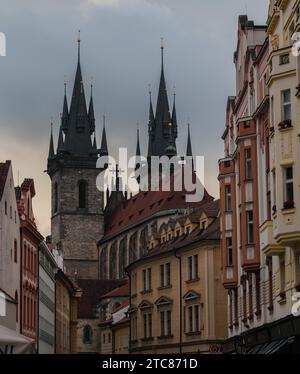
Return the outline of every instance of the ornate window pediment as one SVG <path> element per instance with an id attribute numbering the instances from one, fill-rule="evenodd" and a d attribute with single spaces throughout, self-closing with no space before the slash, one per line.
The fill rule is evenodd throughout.
<path id="1" fill-rule="evenodd" d="M 159 298 L 155 303 L 155 304 L 157 307 L 173 304 L 173 300 L 172 299 L 168 297 L 163 296 Z"/>
<path id="2" fill-rule="evenodd" d="M 150 302 L 146 300 L 144 300 L 139 304 L 138 308 L 139 306 L 139 309 L 143 310 L 153 308 L 153 304 Z"/>
<path id="3" fill-rule="evenodd" d="M 202 296 L 201 295 L 195 291 L 191 290 L 193 291 L 188 291 L 183 297 L 184 300 L 186 301 L 190 301 L 198 299 Z"/>

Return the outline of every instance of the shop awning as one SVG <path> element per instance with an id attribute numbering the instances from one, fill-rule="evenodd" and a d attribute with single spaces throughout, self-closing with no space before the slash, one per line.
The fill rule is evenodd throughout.
<path id="1" fill-rule="evenodd" d="M 20 334 L 15 331 L 0 325 L 0 354 L 28 354 L 35 353 L 35 344 L 34 340 L 28 338 Z"/>
<path id="2" fill-rule="evenodd" d="M 277 353 L 285 346 L 294 342 L 295 338 L 296 337 L 287 337 L 289 338 L 285 338 L 268 343 L 259 345 L 256 346 L 247 351 L 246 354 L 273 354 Z"/>

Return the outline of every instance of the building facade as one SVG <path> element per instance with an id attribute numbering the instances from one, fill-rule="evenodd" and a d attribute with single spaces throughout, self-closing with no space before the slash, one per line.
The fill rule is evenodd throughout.
<path id="1" fill-rule="evenodd" d="M 0 163 L 0 296 L 1 300 L 0 325 L 4 326 L 13 330 L 19 332 L 20 322 L 20 266 L 21 262 L 20 249 L 20 225 L 13 178 L 12 165 L 9 160 L 4 163 Z"/>
<path id="2" fill-rule="evenodd" d="M 37 342 L 38 330 L 38 271 L 39 263 L 38 256 L 39 246 L 43 239 L 42 235 L 39 232 L 36 223 L 33 210 L 33 199 L 35 195 L 35 188 L 33 179 L 25 179 L 21 185 L 15 189 L 16 193 L 20 223 L 20 238 L 21 260 L 21 293 L 20 297 L 22 298 L 20 316 L 20 325 L 21 333 Z"/>
<path id="3" fill-rule="evenodd" d="M 198 212 L 185 216 L 175 217 L 166 224 L 162 226 L 158 237 L 150 239 L 154 243 L 147 255 L 130 265 L 127 269 L 131 283 L 130 310 L 130 353 L 220 353 L 223 341 L 227 337 L 226 320 L 226 293 L 223 287 L 220 274 L 221 258 L 219 223 L 219 201 L 205 204 Z"/>
<path id="4" fill-rule="evenodd" d="M 39 286 L 38 323 L 38 353 L 43 354 L 55 354 L 55 275 L 58 269 L 56 262 L 51 252 L 44 240 L 39 247 Z"/>
<path id="5" fill-rule="evenodd" d="M 296 276 L 298 269 L 297 251 L 292 249 L 297 240 L 288 242 L 280 239 L 280 235 L 297 237 L 298 230 L 295 218 L 295 207 L 298 196 L 293 165 L 298 157 L 299 143 L 291 123 L 299 121 L 296 93 L 296 59 L 291 54 L 291 30 L 297 10 L 296 1 L 270 1 L 268 25 L 257 26 L 245 16 L 239 16 L 238 33 L 238 46 L 234 56 L 236 71 L 236 96 L 228 98 L 226 128 L 223 135 L 225 156 L 220 162 L 221 230 L 223 261 L 223 282 L 228 294 L 228 328 L 230 339 L 224 350 L 248 353 L 274 353 L 282 351 L 293 351 L 298 343 L 298 320 L 292 316 L 292 297 L 297 288 Z"/>
<path id="6" fill-rule="evenodd" d="M 55 317 L 55 354 L 73 354 L 77 353 L 77 330 L 78 318 L 77 314 L 78 306 L 78 301 L 82 295 L 81 289 L 59 268 L 55 277 L 55 298 L 56 302 Z"/>

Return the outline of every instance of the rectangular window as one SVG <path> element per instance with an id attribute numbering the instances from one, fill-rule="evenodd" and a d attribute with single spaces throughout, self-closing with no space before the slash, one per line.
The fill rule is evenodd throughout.
<path id="1" fill-rule="evenodd" d="M 280 55 L 280 63 L 279 63 L 280 65 L 289 64 L 290 61 L 289 54 L 282 54 L 284 55 Z"/>
<path id="2" fill-rule="evenodd" d="M 288 203 L 293 204 L 294 198 L 294 190 L 293 171 L 293 167 L 287 167 L 285 168 L 284 169 L 284 178 L 285 190 L 284 188 L 285 193 L 284 200 L 285 198 L 285 203 Z M 288 206 L 288 208 L 292 208 L 292 206 Z"/>
<path id="3" fill-rule="evenodd" d="M 193 258 L 191 255 L 188 259 L 188 268 L 189 276 L 189 280 L 193 280 Z"/>
<path id="4" fill-rule="evenodd" d="M 165 271 L 164 269 L 165 267 L 163 263 L 161 266 L 160 264 L 160 286 L 163 287 L 164 287 L 165 283 Z"/>
<path id="5" fill-rule="evenodd" d="M 286 90 L 282 91 L 282 120 L 291 120 L 291 92 L 289 88 L 288 90 Z"/>
<path id="6" fill-rule="evenodd" d="M 286 275 L 285 268 L 285 257 L 286 256 L 282 255 L 279 260 L 280 264 L 280 284 L 281 292 L 285 292 Z"/>
<path id="7" fill-rule="evenodd" d="M 193 331 L 193 307 L 191 306 L 189 307 L 188 308 L 188 324 L 189 328 L 188 330 L 191 334 Z"/>
<path id="8" fill-rule="evenodd" d="M 195 255 L 193 256 L 194 260 L 194 279 L 198 279 L 198 255 Z"/>
<path id="9" fill-rule="evenodd" d="M 198 332 L 200 331 L 200 318 L 199 307 L 200 309 L 199 305 L 195 305 L 194 307 L 195 319 L 195 330 L 193 331 Z"/>
<path id="10" fill-rule="evenodd" d="M 227 259 L 227 267 L 232 267 L 233 265 L 233 252 L 232 243 L 232 239 L 231 237 L 226 239 L 226 243 Z"/>
<path id="11" fill-rule="evenodd" d="M 143 319 L 144 335 L 145 340 L 148 336 L 147 331 L 147 314 L 145 314 L 143 315 Z"/>
<path id="12" fill-rule="evenodd" d="M 146 274 L 146 269 L 144 269 L 143 272 L 143 291 L 146 291 L 147 289 Z"/>
<path id="13" fill-rule="evenodd" d="M 152 286 L 151 288 L 152 278 L 151 268 L 148 268 L 147 271 L 148 275 L 147 273 L 148 277 L 147 276 L 148 280 L 147 290 L 151 290 Z"/>
<path id="14" fill-rule="evenodd" d="M 165 312 L 163 311 L 161 312 L 160 313 L 160 332 L 161 336 L 165 336 Z"/>
<path id="15" fill-rule="evenodd" d="M 167 336 L 171 336 L 172 332 L 172 318 L 171 311 L 167 311 Z"/>
<path id="16" fill-rule="evenodd" d="M 171 284 L 171 268 L 170 263 L 167 263 L 166 266 L 166 286 L 170 286 Z"/>
<path id="17" fill-rule="evenodd" d="M 251 148 L 247 148 L 246 150 L 245 148 L 245 174 L 246 180 L 252 179 L 252 159 Z"/>
<path id="18" fill-rule="evenodd" d="M 226 207 L 226 211 L 229 212 L 232 210 L 231 203 L 231 187 L 230 185 L 226 185 L 225 188 L 225 197 Z"/>
<path id="19" fill-rule="evenodd" d="M 247 238 L 248 244 L 253 244 L 254 242 L 254 230 L 253 215 L 253 211 L 247 211 Z"/>

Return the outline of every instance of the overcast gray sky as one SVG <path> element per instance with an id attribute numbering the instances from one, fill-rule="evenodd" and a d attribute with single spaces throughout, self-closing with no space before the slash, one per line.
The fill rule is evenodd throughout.
<path id="1" fill-rule="evenodd" d="M 77 30 L 81 29 L 82 49 L 81 59 L 86 92 L 93 76 L 95 109 L 99 138 L 103 113 L 107 113 L 107 132 L 110 151 L 115 155 L 119 146 L 127 146 L 132 152 L 135 148 L 136 124 L 140 123 L 142 153 L 147 151 L 148 83 L 152 85 L 154 104 L 156 100 L 160 69 L 160 36 L 165 38 L 165 71 L 170 100 L 173 86 L 176 85 L 179 129 L 178 149 L 181 153 L 185 152 L 188 120 L 190 121 L 194 154 L 205 156 L 206 168 L 206 186 L 211 194 L 218 196 L 217 174 L 218 170 L 217 159 L 222 157 L 223 145 L 220 139 L 224 126 L 227 95 L 234 94 L 234 68 L 232 60 L 236 44 L 238 15 L 248 13 L 249 18 L 262 25 L 267 20 L 268 0 L 47 0 L 0 0 L 0 31 L 7 35 L 7 57 L 0 57 L 0 160 L 13 160 L 15 182 L 17 183 L 19 169 L 20 183 L 25 176 L 35 178 L 37 195 L 35 203 L 35 211 L 42 234 L 48 234 L 50 227 L 50 188 L 49 177 L 44 173 L 49 143 L 50 121 L 53 116 L 55 138 L 58 131 L 60 113 L 62 109 L 64 75 L 67 79 L 69 99 L 74 79 L 77 55 L 76 44 Z"/>

